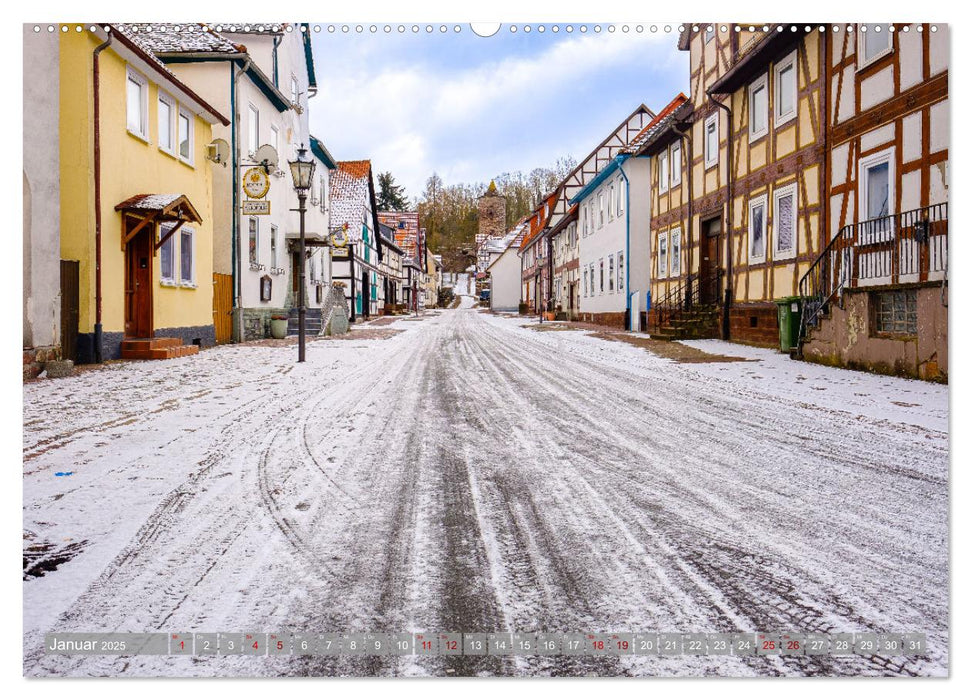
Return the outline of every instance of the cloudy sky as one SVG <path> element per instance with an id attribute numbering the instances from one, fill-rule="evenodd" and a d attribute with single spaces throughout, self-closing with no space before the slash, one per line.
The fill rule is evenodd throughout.
<path id="1" fill-rule="evenodd" d="M 371 159 L 377 171 L 390 170 L 412 199 L 422 192 L 426 178 L 435 171 L 448 183 L 484 181 L 502 173 L 552 164 L 559 157 L 570 155 L 578 159 L 586 155 L 642 102 L 656 113 L 680 91 L 688 92 L 687 54 L 676 49 L 676 27 L 666 34 L 661 26 L 653 34 L 645 24 L 642 33 L 620 31 L 595 33 L 591 24 L 586 33 L 551 30 L 524 32 L 521 24 L 513 34 L 506 24 L 491 38 L 478 37 L 464 24 L 460 33 L 424 30 L 384 33 L 382 24 L 372 36 L 366 24 L 364 34 L 321 31 L 312 37 L 319 90 L 311 105 L 311 128 L 338 160 Z"/>

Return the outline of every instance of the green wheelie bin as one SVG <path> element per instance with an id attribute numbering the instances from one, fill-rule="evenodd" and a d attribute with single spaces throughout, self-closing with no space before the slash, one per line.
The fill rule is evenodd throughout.
<path id="1" fill-rule="evenodd" d="M 778 316 L 780 335 L 780 351 L 787 353 L 798 346 L 801 320 L 801 296 L 791 296 L 775 300 L 778 308 Z"/>

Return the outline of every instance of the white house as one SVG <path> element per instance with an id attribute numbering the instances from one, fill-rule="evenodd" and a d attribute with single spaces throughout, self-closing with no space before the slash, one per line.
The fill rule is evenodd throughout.
<path id="1" fill-rule="evenodd" d="M 520 252 L 521 242 L 528 228 L 528 220 L 510 232 L 503 240 L 508 241 L 505 249 L 499 254 L 490 253 L 491 262 L 485 271 L 490 281 L 490 308 L 494 311 L 517 311 L 521 300 L 521 265 Z"/>
<path id="2" fill-rule="evenodd" d="M 333 281 L 343 283 L 352 321 L 378 314 L 383 304 L 385 272 L 381 266 L 383 254 L 377 212 L 372 168 L 369 160 L 340 161 L 331 177 L 331 226 L 346 233 L 348 245 L 332 247 L 332 271 Z"/>
<path id="3" fill-rule="evenodd" d="M 579 276 L 579 320 L 630 329 L 628 318 L 633 318 L 636 324 L 641 312 L 646 310 L 646 298 L 650 280 L 650 159 L 622 153 L 615 157 L 585 186 L 569 202 L 578 206 Z"/>

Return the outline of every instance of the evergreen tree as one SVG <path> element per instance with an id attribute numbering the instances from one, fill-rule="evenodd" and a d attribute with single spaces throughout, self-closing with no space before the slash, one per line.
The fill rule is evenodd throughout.
<path id="1" fill-rule="evenodd" d="M 378 191 L 376 199 L 377 207 L 379 211 L 406 211 L 409 207 L 409 203 L 402 186 L 396 184 L 393 176 L 390 172 L 378 173 Z"/>

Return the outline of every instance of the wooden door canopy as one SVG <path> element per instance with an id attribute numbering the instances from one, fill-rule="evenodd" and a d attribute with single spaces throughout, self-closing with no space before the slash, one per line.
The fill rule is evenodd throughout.
<path id="1" fill-rule="evenodd" d="M 193 205 L 185 195 L 173 194 L 140 194 L 129 198 L 114 207 L 117 212 L 139 218 L 138 224 L 122 235 L 121 244 L 122 252 L 126 249 L 128 243 L 145 227 L 155 223 L 175 222 L 175 226 L 163 237 L 154 243 L 153 254 L 184 224 L 188 222 L 201 223 L 202 219 Z"/>

